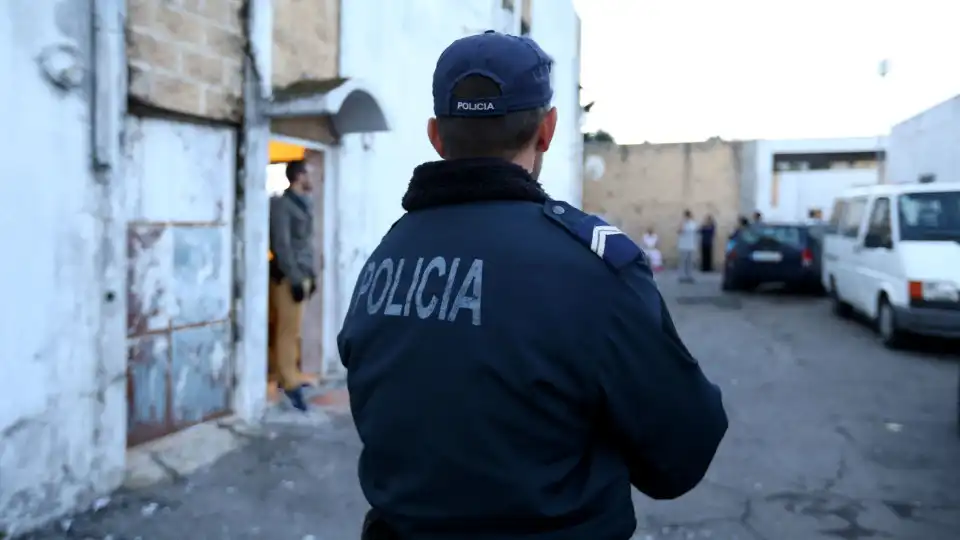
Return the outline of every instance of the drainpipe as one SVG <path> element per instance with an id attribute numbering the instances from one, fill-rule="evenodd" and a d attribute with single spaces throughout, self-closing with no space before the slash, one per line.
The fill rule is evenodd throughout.
<path id="1" fill-rule="evenodd" d="M 126 115 L 128 90 L 125 32 L 126 0 L 95 0 L 92 4 L 92 46 L 89 70 L 92 83 L 90 102 L 91 166 L 99 193 L 97 199 L 97 214 L 100 243 L 95 254 L 100 290 L 100 308 L 97 363 L 95 368 L 96 392 L 94 420 L 98 428 L 93 430 L 93 447 L 103 450 L 94 454 L 94 461 L 105 460 L 106 464 L 124 463 L 126 446 L 126 411 L 125 394 L 127 362 L 126 337 L 126 292 L 127 288 L 126 217 L 124 210 L 124 174 L 122 146 L 123 128 Z M 109 478 L 107 488 L 117 488 L 124 478 L 121 470 Z M 111 469 L 92 463 L 91 470 Z"/>
<path id="2" fill-rule="evenodd" d="M 266 408 L 268 269 L 269 200 L 266 185 L 270 124 L 265 112 L 271 93 L 271 62 L 273 13 L 271 0 L 246 0 L 245 8 L 247 37 L 244 64 L 243 104 L 244 116 L 238 158 L 238 176 L 234 220 L 235 255 L 234 274 L 235 292 L 233 321 L 235 346 L 234 351 L 235 373 L 233 403 L 234 412 L 243 422 L 254 423 L 260 421 Z"/>

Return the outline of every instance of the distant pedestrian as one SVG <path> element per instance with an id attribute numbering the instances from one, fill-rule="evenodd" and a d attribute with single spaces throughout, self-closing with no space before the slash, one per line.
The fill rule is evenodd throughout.
<path id="1" fill-rule="evenodd" d="M 763 217 L 761 212 L 757 211 L 755 211 L 752 216 L 753 218 L 752 222 L 756 224 L 762 222 Z"/>
<path id="2" fill-rule="evenodd" d="M 738 224 L 736 229 L 729 236 L 725 250 L 725 255 L 730 253 L 734 246 L 737 237 L 744 231 L 750 227 L 750 222 L 748 218 L 744 216 L 740 216 L 738 219 Z"/>
<path id="3" fill-rule="evenodd" d="M 697 238 L 699 227 L 697 223 L 694 219 L 690 210 L 685 210 L 683 220 L 678 230 L 678 245 L 680 277 L 680 282 L 685 283 L 691 283 L 694 281 L 693 274 L 695 253 L 697 245 Z"/>
<path id="4" fill-rule="evenodd" d="M 659 272 L 662 268 L 663 262 L 661 253 L 657 246 L 659 239 L 653 228 L 649 228 L 642 238 L 645 248 L 644 250 L 647 256 L 651 269 L 655 272 Z"/>
<path id="5" fill-rule="evenodd" d="M 822 217 L 822 211 L 818 209 L 810 209 L 808 212 L 808 224 L 816 226 L 824 224 Z"/>
<path id="6" fill-rule="evenodd" d="M 713 253 L 713 249 L 716 232 L 716 223 L 712 215 L 707 215 L 700 227 L 699 231 L 700 237 L 701 267 L 701 271 L 707 273 L 712 271 Z"/>

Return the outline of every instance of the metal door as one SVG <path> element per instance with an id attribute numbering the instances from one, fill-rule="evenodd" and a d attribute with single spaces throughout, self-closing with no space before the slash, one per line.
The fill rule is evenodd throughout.
<path id="1" fill-rule="evenodd" d="M 228 413 L 233 383 L 232 293 L 233 215 L 235 192 L 237 134 L 233 128 L 198 125 L 167 120 L 129 117 L 125 142 L 128 230 L 128 444 L 137 444 Z"/>

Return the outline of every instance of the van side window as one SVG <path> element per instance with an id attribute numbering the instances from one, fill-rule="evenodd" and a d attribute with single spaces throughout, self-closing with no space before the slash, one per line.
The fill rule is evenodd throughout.
<path id="1" fill-rule="evenodd" d="M 824 234 L 839 234 L 842 216 L 848 202 L 842 199 L 837 199 L 834 204 L 833 208 L 831 212 L 830 219 L 824 231 Z"/>
<path id="2" fill-rule="evenodd" d="M 859 232 L 860 226 L 866 211 L 867 201 L 867 197 L 860 197 L 849 200 L 847 206 L 841 217 L 840 229 L 839 234 L 848 238 L 856 238 Z"/>
<path id="3" fill-rule="evenodd" d="M 885 239 L 892 239 L 890 199 L 886 197 L 876 199 L 874 203 L 870 219 L 868 232 L 872 234 L 876 234 Z"/>

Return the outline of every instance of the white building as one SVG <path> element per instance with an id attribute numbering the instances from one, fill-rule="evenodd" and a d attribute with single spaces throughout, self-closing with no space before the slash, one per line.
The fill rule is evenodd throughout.
<path id="1" fill-rule="evenodd" d="M 549 193 L 580 204 L 579 23 L 570 0 L 539 1 L 523 10 L 523 0 L 293 1 L 250 0 L 245 18 L 231 1 L 224 10 L 196 11 L 161 0 L 5 1 L 0 8 L 0 115 L 7 137 L 0 153 L 0 235 L 7 254 L 0 283 L 0 344 L 4 352 L 0 375 L 8 385 L 0 412 L 0 535 L 18 532 L 82 507 L 122 483 L 127 447 L 212 418 L 231 415 L 256 423 L 266 407 L 268 163 L 271 136 L 310 148 L 309 159 L 323 174 L 320 241 L 323 266 L 322 298 L 310 308 L 317 332 L 305 336 L 305 351 L 327 374 L 338 375 L 334 339 L 359 267 L 401 211 L 400 200 L 414 165 L 434 158 L 424 132 L 431 109 L 430 79 L 436 57 L 452 39 L 486 29 L 519 30 L 522 22 L 556 61 L 554 78 L 561 125 L 542 174 Z M 306 30 L 327 17 L 327 31 L 312 33 Z M 289 89 L 304 81 L 307 91 L 292 97 Z M 289 21 L 301 21 L 295 33 L 285 33 Z"/>
<path id="2" fill-rule="evenodd" d="M 882 180 L 881 167 L 886 142 L 883 137 L 864 138 L 768 140 L 746 142 L 743 151 L 743 169 L 741 173 L 741 213 L 748 214 L 758 210 L 769 221 L 801 221 L 807 218 L 808 210 L 819 209 L 828 220 L 836 194 L 850 186 L 877 183 Z"/>
<path id="3" fill-rule="evenodd" d="M 887 168 L 889 181 L 897 183 L 908 183 L 920 181 L 953 182 L 960 182 L 960 94 L 894 126 L 889 137 Z"/>

